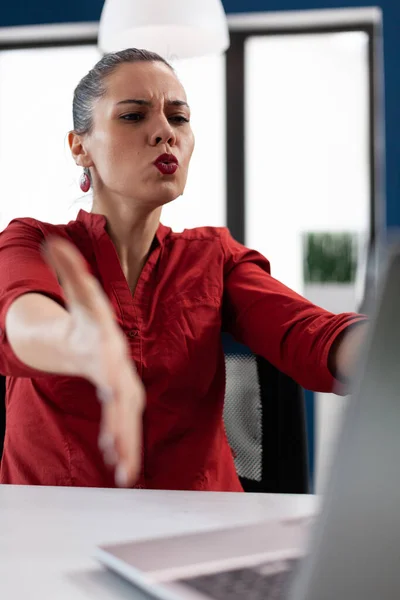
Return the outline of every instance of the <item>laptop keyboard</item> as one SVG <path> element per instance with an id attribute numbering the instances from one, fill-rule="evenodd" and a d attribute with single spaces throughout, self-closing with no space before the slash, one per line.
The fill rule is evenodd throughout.
<path id="1" fill-rule="evenodd" d="M 188 579 L 180 580 L 181 583 L 215 600 L 286 600 L 290 585 L 295 573 L 295 568 L 301 559 L 286 559 L 267 563 L 248 568 L 243 568 L 195 577 Z"/>

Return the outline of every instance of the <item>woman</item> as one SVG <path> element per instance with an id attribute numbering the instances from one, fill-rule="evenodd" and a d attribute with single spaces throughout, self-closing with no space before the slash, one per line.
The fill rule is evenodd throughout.
<path id="1" fill-rule="evenodd" d="M 354 314 L 333 315 L 309 303 L 270 276 L 268 260 L 233 240 L 226 228 L 199 228 L 176 234 L 159 222 L 162 206 L 183 193 L 194 142 L 185 92 L 170 66 L 156 54 L 133 49 L 105 56 L 76 87 L 73 105 L 74 129 L 68 136 L 74 162 L 83 169 L 81 188 L 86 191 L 93 186 L 93 212 L 81 211 L 75 222 L 56 226 L 29 219 L 15 219 L 0 236 L 0 318 L 1 336 L 0 371 L 7 376 L 7 429 L 1 469 L 2 483 L 92 486 L 129 486 L 170 489 L 241 490 L 223 427 L 224 359 L 220 338 L 221 327 L 309 389 L 331 391 L 336 379 L 349 377 L 365 327 L 348 328 L 365 318 Z"/>

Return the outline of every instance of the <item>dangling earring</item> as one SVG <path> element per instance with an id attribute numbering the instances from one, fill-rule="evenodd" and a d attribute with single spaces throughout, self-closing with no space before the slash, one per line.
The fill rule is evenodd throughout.
<path id="1" fill-rule="evenodd" d="M 88 173 L 88 169 L 85 168 L 80 178 L 80 184 L 79 182 L 80 187 L 83 192 L 88 192 L 91 186 L 91 183 L 90 178 Z"/>

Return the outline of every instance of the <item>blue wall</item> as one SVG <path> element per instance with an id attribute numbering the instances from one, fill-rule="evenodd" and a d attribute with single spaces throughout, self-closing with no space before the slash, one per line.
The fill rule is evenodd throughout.
<path id="1" fill-rule="evenodd" d="M 379 0 L 384 14 L 385 42 L 386 111 L 387 187 L 387 225 L 400 227 L 400 178 L 399 174 L 400 156 L 400 70 L 399 66 L 400 46 L 400 0 Z M 86 21 L 95 21 L 99 19 L 103 0 L 61 0 L 57 3 L 53 0 L 14 0 L 10 3 L 3 0 L 0 12 L 0 27 L 18 25 Z M 347 0 L 222 0 L 227 13 L 271 10 L 272 11 L 330 8 L 341 8 Z M 352 0 L 350 6 L 373 6 L 377 3 L 366 0 Z"/>

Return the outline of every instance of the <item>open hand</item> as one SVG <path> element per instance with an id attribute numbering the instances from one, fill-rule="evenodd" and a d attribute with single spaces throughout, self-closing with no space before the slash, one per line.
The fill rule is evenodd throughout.
<path id="1" fill-rule="evenodd" d="M 127 486 L 135 482 L 140 468 L 142 435 L 142 414 L 145 402 L 145 391 L 129 353 L 129 348 L 122 331 L 115 319 L 113 308 L 99 283 L 89 272 L 83 258 L 74 245 L 61 238 L 52 237 L 46 241 L 45 254 L 48 262 L 54 268 L 63 288 L 71 318 L 65 341 L 68 357 L 71 362 L 70 371 L 89 380 L 96 388 L 98 397 L 102 404 L 102 422 L 99 443 L 107 463 L 116 463 L 116 481 L 118 485 Z"/>

